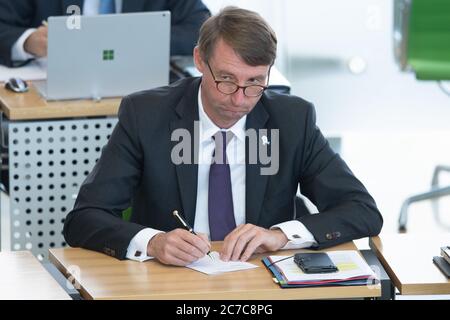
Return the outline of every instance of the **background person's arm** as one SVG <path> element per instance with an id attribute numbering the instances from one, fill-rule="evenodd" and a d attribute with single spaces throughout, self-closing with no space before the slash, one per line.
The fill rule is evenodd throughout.
<path id="1" fill-rule="evenodd" d="M 25 42 L 27 41 L 30 36 L 31 35 L 37 30 L 33 28 L 30 29 L 27 29 L 19 38 L 14 44 L 11 50 L 11 60 L 14 61 L 24 61 L 35 58 L 35 56 L 27 52 L 24 47 Z"/>
<path id="2" fill-rule="evenodd" d="M 48 40 L 48 26 L 41 26 L 38 28 L 28 36 L 23 45 L 23 49 L 26 53 L 38 58 L 45 57 L 47 56 Z M 14 55 L 13 58 L 14 60 Z"/>
<path id="3" fill-rule="evenodd" d="M 8 66 L 13 66 L 12 49 L 17 40 L 31 27 L 31 21 L 33 14 L 33 1 L 13 0 L 0 0 L 0 64 Z"/>

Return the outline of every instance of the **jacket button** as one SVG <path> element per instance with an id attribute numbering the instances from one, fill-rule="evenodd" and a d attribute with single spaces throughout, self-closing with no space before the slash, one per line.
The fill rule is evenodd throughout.
<path id="1" fill-rule="evenodd" d="M 326 239 L 328 240 L 332 240 L 333 238 L 332 234 L 331 233 L 327 233 L 326 235 Z"/>
<path id="2" fill-rule="evenodd" d="M 335 232 L 335 238 L 339 238 L 341 235 L 341 233 L 339 232 Z"/>

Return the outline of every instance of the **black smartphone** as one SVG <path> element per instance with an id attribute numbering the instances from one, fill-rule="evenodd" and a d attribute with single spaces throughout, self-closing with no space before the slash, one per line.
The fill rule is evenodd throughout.
<path id="1" fill-rule="evenodd" d="M 294 255 L 294 262 L 300 267 L 303 272 L 308 274 L 319 273 L 329 273 L 336 272 L 339 270 L 335 265 L 330 258 L 327 253 L 298 253 Z"/>

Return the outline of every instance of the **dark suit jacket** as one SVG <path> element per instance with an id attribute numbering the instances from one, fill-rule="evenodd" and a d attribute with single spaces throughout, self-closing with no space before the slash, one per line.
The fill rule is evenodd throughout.
<path id="1" fill-rule="evenodd" d="M 194 225 L 197 191 L 197 164 L 174 165 L 171 160 L 171 150 L 178 142 L 171 142 L 171 133 L 177 128 L 186 128 L 194 137 L 194 121 L 199 119 L 197 98 L 200 78 L 187 78 L 167 87 L 136 93 L 126 97 L 122 101 L 119 113 L 119 121 L 98 162 L 81 187 L 73 210 L 68 214 L 64 228 L 64 235 L 68 244 L 102 252 L 124 260 L 130 240 L 141 230 L 146 227 L 169 231 L 179 227 L 172 215 L 172 210 L 179 209 L 190 224 Z M 328 247 L 358 238 L 377 235 L 381 229 L 383 220 L 373 199 L 339 156 L 333 152 L 315 124 L 315 113 L 313 105 L 297 97 L 266 92 L 247 118 L 246 127 L 257 129 L 279 129 L 280 143 L 280 164 L 278 174 L 270 176 L 260 175 L 261 164 L 246 164 L 246 222 L 267 228 L 282 222 L 298 219 L 311 231 L 318 243 L 318 248 Z M 299 182 L 302 191 L 318 208 L 320 213 L 294 217 L 294 200 Z M 121 219 L 122 211 L 130 206 L 134 207 L 130 223 Z"/>
<path id="2" fill-rule="evenodd" d="M 85 0 L 0 0 L 0 64 L 11 66 L 11 48 L 24 31 L 32 27 L 37 28 L 50 16 L 59 16 L 67 14 L 67 7 L 71 5 L 78 5 L 81 9 Z M 171 10 L 172 29 L 171 34 L 171 55 L 192 55 L 192 51 L 196 43 L 200 26 L 210 15 L 209 11 L 201 0 L 123 0 L 122 12 L 135 12 L 150 11 Z"/>

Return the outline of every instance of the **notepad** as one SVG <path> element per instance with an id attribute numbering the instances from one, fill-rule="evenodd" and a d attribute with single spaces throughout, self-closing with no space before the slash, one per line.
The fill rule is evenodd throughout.
<path id="1" fill-rule="evenodd" d="M 211 258 L 208 255 L 187 266 L 188 268 L 210 275 L 214 275 L 223 273 L 228 272 L 233 272 L 237 271 L 250 269 L 259 267 L 258 266 L 247 262 L 233 261 L 224 262 L 220 258 L 219 253 L 214 251 L 210 253 Z"/>

